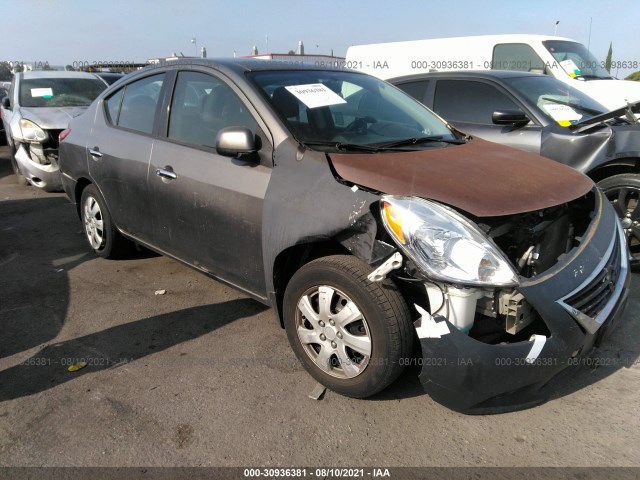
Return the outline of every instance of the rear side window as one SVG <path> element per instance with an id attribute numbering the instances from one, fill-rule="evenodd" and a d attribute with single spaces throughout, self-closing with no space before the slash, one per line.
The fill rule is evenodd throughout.
<path id="1" fill-rule="evenodd" d="M 498 110 L 522 110 L 512 100 L 494 86 L 482 82 L 463 80 L 441 80 L 437 82 L 433 110 L 448 121 L 484 124 L 492 124 L 492 113 Z"/>
<path id="2" fill-rule="evenodd" d="M 536 53 L 531 46 L 524 44 L 499 44 L 494 47 L 492 65 L 492 69 L 497 70 L 509 70 L 531 72 L 531 71 L 543 73 L 545 66 L 543 61 Z"/>
<path id="3" fill-rule="evenodd" d="M 118 92 L 107 101 L 107 109 L 112 123 L 117 117 L 116 124 L 117 126 L 133 130 L 144 133 L 151 134 L 153 130 L 156 109 L 164 78 L 164 73 L 155 75 L 128 84 L 124 89 L 124 93 L 118 115 L 116 114 L 118 101 L 115 97 L 119 96 Z M 110 109 L 111 106 L 114 108 L 113 113 Z M 113 100 L 113 105 L 108 104 Z"/>
<path id="4" fill-rule="evenodd" d="M 120 108 L 123 93 L 125 89 L 121 89 L 107 99 L 105 103 L 108 119 L 111 124 L 116 125 L 118 120 L 118 116 Z"/>
<path id="5" fill-rule="evenodd" d="M 426 93 L 430 81 L 426 80 L 421 81 L 409 82 L 397 85 L 396 86 L 417 100 L 423 103 Z"/>
<path id="6" fill-rule="evenodd" d="M 215 147 L 217 134 L 223 127 L 246 127 L 255 132 L 257 125 L 254 119 L 240 99 L 230 87 L 220 80 L 210 75 L 198 72 L 184 71 L 179 73 L 172 100 L 170 113 L 168 137 L 178 141 L 198 146 Z"/>

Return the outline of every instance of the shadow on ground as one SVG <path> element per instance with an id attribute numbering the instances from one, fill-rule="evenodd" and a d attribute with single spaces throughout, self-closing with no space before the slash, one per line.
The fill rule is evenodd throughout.
<path id="1" fill-rule="evenodd" d="M 43 197 L 34 199 L 0 201 L 0 332 L 0 357 L 5 357 L 28 349 L 55 338 L 62 327 L 66 316 L 69 302 L 69 287 L 68 270 L 93 257 L 79 231 L 81 227 L 74 208 L 61 196 L 48 196 L 42 192 Z"/>
<path id="2" fill-rule="evenodd" d="M 266 306 L 249 299 L 237 299 L 217 304 L 195 307 L 140 320 L 117 326 L 81 337 L 47 346 L 31 357 L 20 364 L 0 372 L 0 402 L 38 393 L 88 374 L 119 366 L 207 334 L 240 318 L 248 317 L 266 310 Z M 76 372 L 69 372 L 67 367 L 79 361 L 86 361 L 88 366 Z"/>

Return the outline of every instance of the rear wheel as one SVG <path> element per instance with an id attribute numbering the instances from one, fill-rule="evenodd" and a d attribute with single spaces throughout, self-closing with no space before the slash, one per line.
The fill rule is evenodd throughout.
<path id="1" fill-rule="evenodd" d="M 103 198 L 97 188 L 93 185 L 88 185 L 82 192 L 80 209 L 85 235 L 91 247 L 97 255 L 106 258 L 117 258 L 122 256 L 131 250 L 132 243 L 127 240 L 118 232 L 113 223 Z"/>
<path id="2" fill-rule="evenodd" d="M 640 265 L 640 174 L 621 174 L 606 178 L 599 182 L 598 186 L 603 192 L 614 207 L 621 221 L 627 237 L 632 258 L 631 265 L 636 271 Z"/>
<path id="3" fill-rule="evenodd" d="M 379 283 L 370 282 L 367 278 L 372 269 L 357 258 L 350 256 L 332 256 L 316 260 L 304 266 L 293 276 L 286 289 L 284 300 L 284 321 L 289 341 L 295 353 L 305 368 L 318 382 L 343 395 L 360 398 L 370 396 L 382 390 L 395 380 L 405 367 L 402 360 L 410 356 L 413 344 L 412 324 L 408 308 L 396 286 L 389 280 Z"/>

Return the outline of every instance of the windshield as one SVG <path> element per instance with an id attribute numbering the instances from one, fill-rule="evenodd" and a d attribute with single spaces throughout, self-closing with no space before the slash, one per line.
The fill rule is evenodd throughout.
<path id="1" fill-rule="evenodd" d="M 436 144 L 442 142 L 457 143 L 461 140 L 434 114 L 412 98 L 389 84 L 370 76 L 351 72 L 290 70 L 292 71 L 265 71 L 252 73 L 251 77 L 267 97 L 275 110 L 286 122 L 297 140 L 313 148 L 324 150 L 363 150 L 379 148 L 422 148 L 432 142 Z"/>
<path id="2" fill-rule="evenodd" d="M 537 106 L 540 112 L 552 120 L 564 126 L 574 124 L 605 112 L 606 108 L 582 92 L 556 79 L 546 76 L 529 76 L 531 77 L 510 78 L 503 80 L 532 103 Z"/>
<path id="3" fill-rule="evenodd" d="M 595 79 L 612 79 L 611 75 L 605 70 L 601 64 L 585 46 L 577 42 L 550 40 L 542 42 L 554 58 L 569 75 L 574 78 L 581 78 L 586 80 Z"/>
<path id="4" fill-rule="evenodd" d="M 33 79 L 24 79 L 20 84 L 19 101 L 21 107 L 67 107 L 88 106 L 107 87 L 105 83 L 98 79 L 84 78 L 35 78 Z"/>

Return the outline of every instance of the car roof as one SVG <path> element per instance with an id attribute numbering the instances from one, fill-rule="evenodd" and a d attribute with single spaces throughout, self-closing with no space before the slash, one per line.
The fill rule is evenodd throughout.
<path id="1" fill-rule="evenodd" d="M 96 76 L 94 74 L 85 72 L 65 71 L 29 71 L 21 73 L 21 74 L 24 79 L 54 78 L 88 78 L 96 79 Z"/>
<path id="2" fill-rule="evenodd" d="M 171 66 L 205 66 L 212 67 L 217 69 L 224 68 L 231 70 L 237 73 L 242 73 L 250 71 L 291 70 L 312 70 L 335 71 L 351 71 L 338 68 L 328 68 L 321 66 L 306 64 L 301 61 L 276 60 L 247 58 L 214 58 L 210 59 L 194 58 L 184 58 L 186 59 L 166 60 L 162 60 L 158 63 L 144 68 L 144 71 L 152 70 L 156 68 Z"/>
<path id="3" fill-rule="evenodd" d="M 535 73 L 518 71 L 502 70 L 471 70 L 457 71 L 453 71 L 439 72 L 421 73 L 388 79 L 388 81 L 393 83 L 403 81 L 414 80 L 420 78 L 428 79 L 429 78 L 450 77 L 484 79 L 501 79 L 532 77 L 547 77 L 546 75 Z"/>

